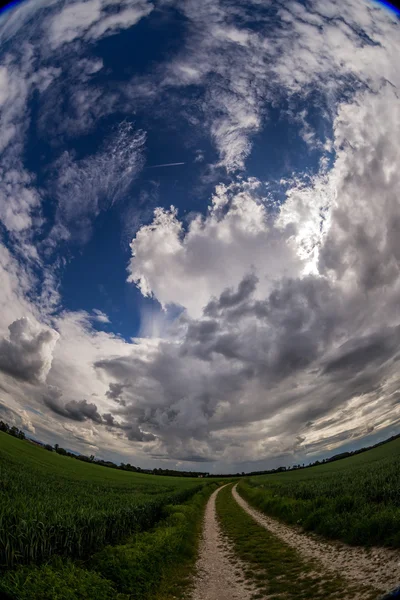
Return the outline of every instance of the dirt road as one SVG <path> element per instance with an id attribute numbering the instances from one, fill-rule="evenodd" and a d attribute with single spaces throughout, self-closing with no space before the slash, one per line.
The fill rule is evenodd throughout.
<path id="1" fill-rule="evenodd" d="M 222 534 L 216 515 L 216 496 L 222 488 L 218 488 L 211 496 L 206 507 L 202 539 L 197 567 L 198 567 L 198 574 L 195 581 L 195 588 L 191 600 L 251 600 L 253 589 L 252 584 L 246 584 L 241 563 L 234 555 L 229 543 Z"/>
<path id="2" fill-rule="evenodd" d="M 285 525 L 267 516 L 253 508 L 241 497 L 234 485 L 232 492 L 234 499 L 256 522 L 286 544 L 295 548 L 299 555 L 299 559 L 311 560 L 317 567 L 319 572 L 324 574 L 329 578 L 331 573 L 333 578 L 339 575 L 350 583 L 352 591 L 351 598 L 360 598 L 357 589 L 367 586 L 377 590 L 377 598 L 384 589 L 389 590 L 400 583 L 400 552 L 382 548 L 374 548 L 370 549 L 351 547 L 341 543 L 330 543 L 315 535 L 304 534 L 297 529 Z M 255 597 L 260 598 L 261 594 L 257 593 L 257 589 L 254 584 L 246 580 L 245 572 L 247 566 L 233 553 L 232 544 L 222 532 L 216 513 L 216 498 L 222 487 L 211 495 L 206 508 L 196 576 L 191 600 L 250 600 Z M 359 587 L 351 585 L 356 583 Z"/>
<path id="3" fill-rule="evenodd" d="M 305 558 L 316 560 L 323 566 L 326 571 L 339 573 L 349 581 L 358 582 L 379 589 L 392 589 L 400 584 L 400 551 L 377 547 L 369 549 L 358 547 L 354 547 L 338 542 L 331 543 L 323 540 L 317 536 L 303 533 L 291 527 L 287 526 L 251 507 L 239 494 L 235 485 L 232 492 L 235 499 L 241 507 L 261 525 L 288 544 L 293 547 Z"/>

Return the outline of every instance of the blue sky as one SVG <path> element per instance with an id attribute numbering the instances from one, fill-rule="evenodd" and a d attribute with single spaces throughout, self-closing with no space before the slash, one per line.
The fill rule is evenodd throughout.
<path id="1" fill-rule="evenodd" d="M 27 1 L 2 14 L 0 22 L 0 303 L 0 409 L 6 418 L 37 437 L 99 456 L 146 466 L 168 466 L 231 471 L 307 461 L 396 432 L 400 418 L 397 396 L 399 252 L 396 239 L 399 145 L 398 68 L 399 22 L 394 12 L 366 0 L 337 1 L 315 0 L 261 5 L 256 0 L 218 1 L 122 0 L 117 6 L 108 0 L 42 1 Z"/>
<path id="2" fill-rule="evenodd" d="M 80 159 L 94 155 L 119 122 L 128 120 L 138 129 L 146 131 L 145 167 L 115 206 L 98 215 L 89 242 L 68 248 L 68 263 L 61 273 L 60 290 L 63 299 L 62 308 L 73 311 L 99 309 L 111 318 L 105 330 L 121 335 L 126 339 L 137 336 L 140 330 L 141 312 L 144 306 L 157 313 L 162 309 L 156 298 L 144 298 L 137 288 L 126 281 L 126 271 L 130 256 L 129 242 L 141 225 L 151 223 L 154 207 L 161 206 L 168 209 L 173 203 L 182 219 L 194 212 L 206 214 L 215 183 L 231 183 L 236 177 L 219 169 L 214 174 L 209 174 L 209 165 L 218 162 L 218 155 L 204 132 L 184 121 L 177 122 L 175 108 L 179 110 L 179 103 L 190 104 L 201 98 L 202 90 L 195 87 L 178 96 L 168 91 L 162 101 L 172 105 L 160 113 L 148 112 L 146 104 L 133 112 L 122 110 L 99 120 L 94 129 L 77 137 L 69 137 L 67 130 L 61 138 L 50 131 L 38 131 L 37 122 L 40 109 L 40 97 L 34 97 L 31 104 L 32 117 L 24 155 L 24 164 L 29 171 L 35 174 L 38 187 L 51 187 L 44 208 L 50 228 L 55 208 L 51 198 L 52 163 L 66 150 Z M 324 113 L 323 101 L 315 91 L 315 99 L 305 101 L 299 98 L 290 104 L 283 101 L 275 107 L 266 102 L 267 115 L 263 126 L 253 138 L 251 151 L 246 162 L 246 175 L 266 181 L 280 193 L 281 202 L 285 200 L 285 188 L 278 183 L 281 179 L 305 174 L 316 175 L 323 149 L 308 144 L 301 136 L 303 126 L 296 116 L 305 110 L 316 140 L 322 141 L 331 134 L 332 125 Z M 171 61 L 182 46 L 186 32 L 184 20 L 176 9 L 163 12 L 155 12 L 135 26 L 134 35 L 131 30 L 97 41 L 90 53 L 103 61 L 103 68 L 90 79 L 95 86 L 117 87 L 134 77 L 150 77 L 162 64 Z M 156 166 L 175 162 L 185 164 L 163 167 Z M 68 79 L 63 88 L 68 99 Z M 66 98 L 63 110 L 69 111 Z"/>
<path id="3" fill-rule="evenodd" d="M 62 308 L 73 311 L 99 309 L 111 317 L 106 329 L 128 339 L 139 334 L 141 312 L 144 306 L 157 313 L 161 308 L 157 300 L 143 297 L 136 287 L 126 281 L 130 252 L 129 243 L 140 225 L 151 221 L 154 208 L 159 205 L 167 208 L 172 204 L 177 207 L 182 217 L 193 211 L 205 213 L 215 182 L 231 179 L 221 172 L 206 182 L 203 177 L 208 165 L 217 160 L 217 155 L 206 135 L 182 121 L 178 124 L 173 110 L 169 108 L 166 114 L 149 113 L 145 105 L 132 113 L 130 107 L 99 119 L 95 129 L 77 137 L 70 137 L 67 130 L 61 138 L 50 130 L 38 131 L 36 119 L 40 110 L 40 97 L 33 97 L 30 108 L 33 116 L 24 154 L 24 163 L 29 171 L 35 174 L 38 186 L 46 188 L 52 175 L 50 165 L 65 151 L 75 154 L 78 159 L 94 155 L 120 121 L 129 120 L 136 129 L 146 130 L 145 167 L 117 204 L 98 216 L 90 239 L 85 245 L 68 248 L 68 263 L 61 273 L 60 288 L 63 300 Z M 100 40 L 90 48 L 90 53 L 103 61 L 103 68 L 90 79 L 95 86 L 118 87 L 133 77 L 148 76 L 161 64 L 168 62 L 181 47 L 186 30 L 183 16 L 173 8 L 163 12 L 154 12 L 135 26 L 134 35 L 131 30 Z M 50 226 L 55 213 L 50 191 L 44 207 Z M 63 110 L 68 111 L 68 79 L 62 89 L 65 93 Z M 194 89 L 185 94 L 185 103 L 201 93 Z M 160 167 L 156 166 L 183 161 L 183 165 Z M 54 64 L 62 64 L 62 56 Z M 171 102 L 180 103 L 178 96 Z M 253 166 L 257 173 L 257 162 Z"/>

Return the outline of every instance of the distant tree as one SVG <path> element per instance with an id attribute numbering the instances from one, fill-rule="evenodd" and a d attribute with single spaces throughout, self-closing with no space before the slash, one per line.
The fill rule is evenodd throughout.
<path id="1" fill-rule="evenodd" d="M 56 444 L 54 446 L 55 451 L 58 452 L 59 446 L 56 442 Z"/>
<path id="2" fill-rule="evenodd" d="M 81 455 L 81 454 L 76 457 L 77 459 L 82 461 L 85 462 L 90 462 L 90 458 L 88 456 L 84 455 Z"/>
<path id="3" fill-rule="evenodd" d="M 9 431 L 10 435 L 15 436 L 13 437 L 18 437 L 19 433 L 19 429 L 15 426 L 12 426 Z"/>
<path id="4" fill-rule="evenodd" d="M 49 451 L 53 451 L 53 447 L 49 444 L 46 444 L 44 447 L 45 449 Z"/>

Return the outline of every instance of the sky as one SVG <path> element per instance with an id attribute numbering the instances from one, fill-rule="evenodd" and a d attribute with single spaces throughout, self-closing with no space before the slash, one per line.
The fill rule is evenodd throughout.
<path id="1" fill-rule="evenodd" d="M 89 0 L 83 1 L 29 0 L 0 13 L 0 417 L 38 439 L 118 462 L 128 462 L 145 468 L 164 467 L 217 472 L 246 471 L 305 462 L 389 437 L 400 430 L 399 375 L 400 301 L 400 140 L 400 21 L 397 11 L 372 0 L 290 0 L 285 2 L 258 0 Z"/>

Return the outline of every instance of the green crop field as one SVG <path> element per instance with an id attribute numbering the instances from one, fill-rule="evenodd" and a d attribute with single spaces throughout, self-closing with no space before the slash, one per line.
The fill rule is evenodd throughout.
<path id="1" fill-rule="evenodd" d="M 256 476 L 241 481 L 239 485 L 241 495 L 254 506 L 271 515 L 289 524 L 299 525 L 306 530 L 312 530 L 329 538 L 338 539 L 356 545 L 379 545 L 400 547 L 400 438 L 360 454 L 340 460 L 309 468 L 268 475 Z"/>
<path id="2" fill-rule="evenodd" d="M 165 477 L 121 471 L 83 462 L 51 452 L 24 441 L 0 432 L 0 570 L 14 581 L 11 587 L 19 585 L 17 579 L 22 577 L 25 588 L 29 587 L 26 580 L 38 572 L 42 578 L 49 568 L 53 577 L 54 566 L 49 567 L 49 563 L 62 559 L 57 565 L 56 574 L 62 572 L 62 580 L 74 579 L 78 568 L 80 581 L 82 580 L 80 568 L 68 559 L 86 561 L 97 552 L 110 545 L 126 542 L 128 538 L 150 530 L 169 515 L 168 506 L 175 506 L 188 501 L 204 487 L 204 482 L 196 478 Z M 94 577 L 93 573 L 85 570 L 85 577 Z M 21 598 L 25 596 L 11 594 L 10 598 Z M 92 581 L 90 585 L 95 591 L 96 585 Z M 111 597 L 116 592 L 112 586 Z"/>
<path id="3" fill-rule="evenodd" d="M 111 469 L 60 455 L 0 432 L 0 597 L 10 600 L 168 600 L 185 597 L 194 569 L 205 504 L 218 483 L 200 479 L 150 475 Z M 358 455 L 314 467 L 275 474 L 242 478 L 239 483 L 240 494 L 255 507 L 292 525 L 301 526 L 330 538 L 367 546 L 372 544 L 400 547 L 400 439 Z M 269 566 L 262 581 L 266 588 L 306 598 L 311 588 L 315 597 L 341 597 L 351 588 L 340 578 L 316 576 L 310 564 L 253 522 L 233 500 L 228 485 L 218 496 L 217 507 L 222 526 L 233 541 L 236 552 L 249 563 L 248 574 L 254 571 L 259 579 L 262 561 Z M 284 581 L 281 561 L 292 575 Z M 301 580 L 301 587 L 290 588 L 289 582 Z"/>

